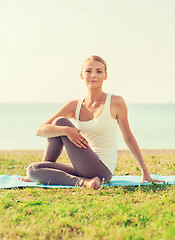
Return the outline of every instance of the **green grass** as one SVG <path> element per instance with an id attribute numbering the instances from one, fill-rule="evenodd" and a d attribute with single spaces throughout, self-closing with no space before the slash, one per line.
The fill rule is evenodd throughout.
<path id="1" fill-rule="evenodd" d="M 163 239 L 171 240 L 175 239 L 175 185 L 159 185 L 155 184 L 150 186 L 128 187 L 112 187 L 102 188 L 95 190 L 83 188 L 67 189 L 43 189 L 39 188 L 7 189 L 0 190 L 0 239 L 28 239 L 32 240 L 41 239 L 97 239 L 101 240 L 106 239 Z M 42 157 L 42 152 L 21 151 L 13 152 L 0 153 L 0 174 L 12 174 L 25 175 L 26 165 L 32 162 L 41 161 Z M 175 154 L 170 152 L 161 153 L 143 152 L 144 159 L 151 173 L 166 175 L 175 175 Z M 128 174 L 133 175 L 140 175 L 137 164 L 133 157 L 127 152 L 119 152 L 118 157 L 115 174 L 122 175 Z M 59 161 L 69 162 L 67 155 L 63 155 Z"/>

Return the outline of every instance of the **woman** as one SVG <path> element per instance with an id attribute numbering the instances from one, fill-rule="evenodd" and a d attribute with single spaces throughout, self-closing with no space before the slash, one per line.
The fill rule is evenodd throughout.
<path id="1" fill-rule="evenodd" d="M 146 180 L 150 182 L 162 182 L 151 178 L 143 159 L 136 141 L 130 129 L 127 116 L 127 107 L 122 97 L 105 93 L 102 89 L 103 83 L 107 78 L 107 67 L 105 61 L 101 58 L 97 56 L 92 56 L 83 62 L 81 72 L 81 79 L 85 82 L 88 92 L 86 97 L 82 100 L 75 100 L 68 103 L 59 110 L 56 114 L 37 129 L 37 136 L 47 137 L 47 145 L 42 162 L 30 164 L 27 169 L 27 178 L 21 178 L 22 181 L 37 181 L 44 184 L 63 185 L 75 185 L 84 186 L 88 188 L 99 189 L 101 180 L 110 181 L 114 172 L 117 159 L 116 137 L 117 121 L 123 136 L 124 140 L 138 162 L 142 172 L 142 183 Z M 64 163 L 58 163 L 56 162 L 62 151 L 64 145 L 72 164 Z M 68 120 L 70 118 L 76 119 L 78 124 L 78 129 Z"/>

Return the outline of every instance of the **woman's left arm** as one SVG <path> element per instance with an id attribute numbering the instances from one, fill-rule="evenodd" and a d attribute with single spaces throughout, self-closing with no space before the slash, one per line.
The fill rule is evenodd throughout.
<path id="1" fill-rule="evenodd" d="M 121 131 L 125 142 L 137 161 L 141 169 L 142 173 L 142 183 L 146 182 L 144 181 L 155 182 L 164 182 L 157 179 L 152 179 L 149 173 L 145 163 L 142 156 L 141 152 L 137 143 L 131 131 L 128 120 L 127 111 L 127 107 L 123 99 L 123 98 L 116 96 L 116 97 L 113 102 L 114 103 L 113 107 L 114 105 L 113 110 L 115 107 L 116 113 L 116 117 Z"/>

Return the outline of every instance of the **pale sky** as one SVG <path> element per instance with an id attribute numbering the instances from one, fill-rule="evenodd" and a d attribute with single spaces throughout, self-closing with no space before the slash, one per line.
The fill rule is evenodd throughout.
<path id="1" fill-rule="evenodd" d="M 82 61 L 91 55 L 98 55 L 105 59 L 108 65 L 108 78 L 104 85 L 104 91 L 122 96 L 129 103 L 175 103 L 175 0 L 0 0 L 0 102 L 64 102 L 71 99 L 83 97 L 86 93 L 86 89 L 79 75 Z"/>

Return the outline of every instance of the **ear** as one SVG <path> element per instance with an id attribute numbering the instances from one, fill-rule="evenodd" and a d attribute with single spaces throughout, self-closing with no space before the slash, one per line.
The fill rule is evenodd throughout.
<path id="1" fill-rule="evenodd" d="M 83 74 L 81 70 L 80 75 L 80 77 L 83 81 Z"/>

